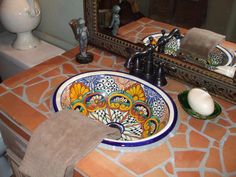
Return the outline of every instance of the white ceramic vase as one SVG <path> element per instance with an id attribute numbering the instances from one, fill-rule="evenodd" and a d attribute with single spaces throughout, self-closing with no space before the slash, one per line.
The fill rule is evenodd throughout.
<path id="1" fill-rule="evenodd" d="M 17 34 L 16 40 L 14 41 L 13 46 L 16 49 L 21 50 L 25 50 L 37 47 L 40 43 L 40 40 L 34 36 L 33 37 L 32 30 L 34 29 L 38 26 L 41 18 L 41 14 L 39 5 L 37 1 L 38 0 L 2 0 L 2 2 L 0 8 L 0 15 L 1 21 L 4 27 L 9 31 Z"/>

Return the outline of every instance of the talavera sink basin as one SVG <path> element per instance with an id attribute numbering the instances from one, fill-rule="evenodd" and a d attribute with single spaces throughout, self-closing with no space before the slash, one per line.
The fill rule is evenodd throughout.
<path id="1" fill-rule="evenodd" d="M 172 131 L 177 121 L 177 112 L 175 104 L 167 94 L 159 88 L 156 87 L 143 80 L 125 73 L 109 71 L 97 71 L 95 72 L 90 72 L 77 75 L 67 80 L 59 86 L 54 95 L 53 99 L 53 103 L 55 111 L 66 109 L 79 111 L 83 114 L 88 116 L 95 120 L 99 121 L 110 126 L 117 128 L 121 131 L 121 136 L 118 140 L 104 139 L 101 143 L 107 145 L 114 147 L 135 147 L 149 145 L 160 140 Z"/>

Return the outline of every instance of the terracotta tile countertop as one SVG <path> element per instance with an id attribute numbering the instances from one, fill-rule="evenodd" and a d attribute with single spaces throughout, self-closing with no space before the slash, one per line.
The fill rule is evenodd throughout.
<path id="1" fill-rule="evenodd" d="M 236 176 L 236 106 L 223 100 L 215 98 L 217 102 L 221 105 L 223 111 L 220 116 L 212 120 L 198 120 L 186 114 L 182 109 L 177 99 L 177 94 L 191 87 L 184 84 L 168 78 L 168 85 L 163 88 L 173 99 L 177 106 L 179 114 L 178 121 L 178 126 L 173 136 L 166 139 L 166 140 L 155 147 L 145 151 L 135 152 L 124 152 L 114 151 L 97 148 L 77 164 L 75 170 L 89 176 L 102 177 L 130 177 L 134 176 L 155 177 L 173 176 L 186 177 L 199 177 L 197 176 L 216 177 L 224 176 L 231 177 Z M 76 49 L 72 50 L 38 65 L 15 76 L 3 82 L 0 86 L 0 110 L 6 116 L 0 115 L 1 119 L 6 123 L 25 139 L 29 140 L 30 136 L 33 131 L 41 122 L 45 120 L 50 113 L 54 112 L 52 106 L 51 100 L 54 92 L 58 85 L 66 79 L 76 74 L 81 73 L 86 71 L 110 69 L 121 71 L 125 71 L 124 65 L 124 59 L 94 48 L 89 48 L 94 55 L 94 62 L 89 64 L 83 65 L 76 63 L 74 55 L 79 51 Z M 73 176 L 81 176 L 78 172 Z"/>

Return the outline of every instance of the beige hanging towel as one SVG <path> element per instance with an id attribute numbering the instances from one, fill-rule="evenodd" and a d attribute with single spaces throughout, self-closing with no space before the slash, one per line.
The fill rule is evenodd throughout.
<path id="1" fill-rule="evenodd" d="M 181 43 L 180 49 L 183 54 L 191 54 L 192 56 L 201 58 L 208 59 L 208 56 L 210 52 L 212 52 L 213 49 L 225 39 L 225 36 L 216 33 L 208 30 L 197 28 L 193 28 L 189 30 L 182 40 Z"/>
<path id="2" fill-rule="evenodd" d="M 76 111 L 63 110 L 57 113 L 53 113 L 51 117 L 38 126 L 31 137 L 30 141 L 27 148 L 26 153 L 21 164 L 19 169 L 22 173 L 31 177 L 71 177 L 73 174 L 73 168 L 76 163 L 77 162 L 96 147 L 104 138 L 116 139 L 120 137 L 120 133 L 118 129 L 115 129 L 82 115 Z"/>

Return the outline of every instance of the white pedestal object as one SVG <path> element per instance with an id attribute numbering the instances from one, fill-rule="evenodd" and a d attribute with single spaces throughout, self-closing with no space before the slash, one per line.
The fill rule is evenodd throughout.
<path id="1" fill-rule="evenodd" d="M 12 47 L 12 42 L 16 39 L 16 35 L 6 32 L 2 32 L 4 33 L 0 33 L 0 75 L 3 80 L 20 72 L 27 69 L 39 64 L 47 60 L 48 59 L 61 54 L 65 52 L 64 50 L 50 44 L 44 41 L 41 41 L 41 46 L 40 44 L 37 48 L 33 48 L 28 50 L 16 50 L 16 49 Z"/>
<path id="2" fill-rule="evenodd" d="M 17 34 L 17 37 L 13 45 L 14 48 L 20 50 L 25 50 L 37 47 L 40 43 L 39 39 L 33 36 L 32 32 L 31 31 L 36 28 L 39 24 L 41 17 L 41 13 L 38 1 L 34 0 L 2 0 L 0 8 L 0 18 L 3 26 L 9 31 Z"/>

